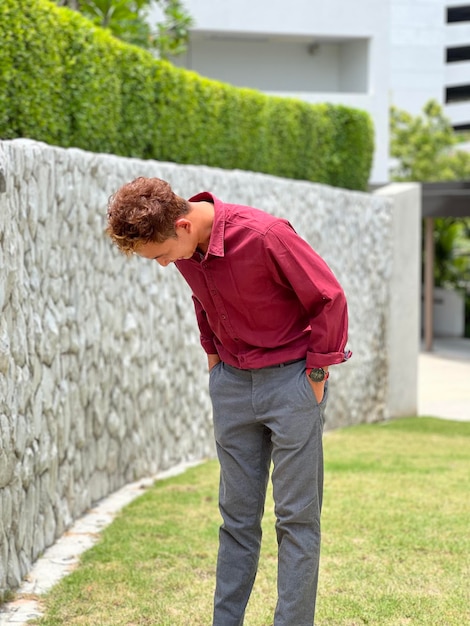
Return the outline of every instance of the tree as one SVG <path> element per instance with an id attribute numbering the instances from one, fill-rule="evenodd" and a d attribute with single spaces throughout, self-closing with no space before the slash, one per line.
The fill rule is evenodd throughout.
<path id="1" fill-rule="evenodd" d="M 451 125 L 449 120 L 444 116 L 442 108 L 436 101 L 430 100 L 423 108 L 423 116 L 414 116 L 395 107 L 391 108 L 391 156 L 396 159 L 396 163 L 391 172 L 393 180 L 400 181 L 409 181 L 432 182 L 451 180 L 463 180 L 470 179 L 470 153 L 458 149 L 458 138 Z"/>
<path id="2" fill-rule="evenodd" d="M 58 6 L 66 6 L 83 14 L 95 24 L 103 28 L 109 29 L 114 36 L 127 42 L 156 52 L 160 58 L 166 59 L 171 56 L 177 56 L 185 52 L 189 35 L 189 29 L 193 23 L 192 19 L 185 11 L 181 0 L 155 0 L 163 11 L 164 21 L 157 24 L 154 31 L 149 23 L 148 13 L 151 0 L 57 0 Z"/>

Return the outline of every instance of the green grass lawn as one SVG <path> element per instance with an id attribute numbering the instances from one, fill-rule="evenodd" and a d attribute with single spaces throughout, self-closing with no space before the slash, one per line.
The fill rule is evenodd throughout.
<path id="1" fill-rule="evenodd" d="M 426 418 L 408 418 L 380 424 L 356 426 L 328 433 L 324 439 L 326 464 L 322 554 L 316 626 L 399 626 L 403 625 L 464 626 L 470 623 L 470 424 Z M 99 543 L 83 555 L 80 567 L 60 582 L 44 599 L 45 616 L 33 623 L 43 626 L 63 625 L 112 626 L 210 626 L 219 519 L 217 507 L 218 463 L 210 461 L 173 478 L 158 482 L 121 512 L 114 522 L 103 532 Z M 271 626 L 276 597 L 276 549 L 272 500 L 269 494 L 264 523 L 264 541 L 260 569 L 244 622 L 246 626 Z"/>

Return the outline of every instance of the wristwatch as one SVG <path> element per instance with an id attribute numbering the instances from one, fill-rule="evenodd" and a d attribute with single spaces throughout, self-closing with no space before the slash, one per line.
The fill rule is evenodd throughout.
<path id="1" fill-rule="evenodd" d="M 322 382 L 327 380 L 329 376 L 329 372 L 324 370 L 323 368 L 308 368 L 306 371 L 307 375 L 312 381 L 317 382 Z"/>

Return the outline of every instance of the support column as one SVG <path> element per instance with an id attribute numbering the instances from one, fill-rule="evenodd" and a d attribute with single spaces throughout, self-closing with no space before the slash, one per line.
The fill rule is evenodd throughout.
<path id="1" fill-rule="evenodd" d="M 425 266 L 424 289 L 424 331 L 425 347 L 426 351 L 432 351 L 433 347 L 433 313 L 434 291 L 434 218 L 429 217 L 425 219 Z"/>

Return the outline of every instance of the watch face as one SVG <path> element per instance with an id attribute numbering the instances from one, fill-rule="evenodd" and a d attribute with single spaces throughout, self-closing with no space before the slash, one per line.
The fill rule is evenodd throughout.
<path id="1" fill-rule="evenodd" d="M 310 373 L 309 376 L 313 382 L 322 382 L 325 378 L 325 371 L 321 368 L 313 368 Z"/>

